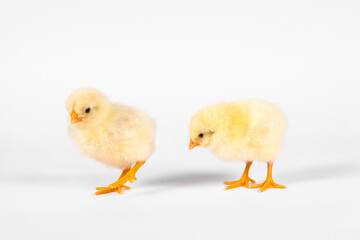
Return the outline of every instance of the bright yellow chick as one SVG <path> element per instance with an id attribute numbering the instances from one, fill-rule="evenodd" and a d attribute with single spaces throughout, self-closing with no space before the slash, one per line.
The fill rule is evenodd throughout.
<path id="1" fill-rule="evenodd" d="M 219 158 L 225 161 L 246 161 L 246 167 L 242 176 L 239 181 L 223 182 L 228 185 L 226 189 L 231 189 L 239 187 L 256 188 L 260 188 L 261 192 L 271 188 L 285 188 L 287 187 L 275 183 L 272 177 L 272 167 L 282 145 L 287 126 L 286 120 L 280 108 L 274 104 L 262 100 L 254 99 L 245 100 L 228 103 L 220 103 L 208 106 L 200 110 L 191 120 L 189 129 L 190 137 L 189 149 L 199 146 L 209 148 Z M 267 177 L 264 183 L 250 186 L 248 182 L 255 183 L 248 175 L 250 167 L 254 160 L 266 162 L 268 167 Z"/>
<path id="2" fill-rule="evenodd" d="M 153 120 L 141 111 L 127 106 L 109 102 L 107 98 L 97 90 L 88 88 L 83 88 L 73 91 L 66 101 L 66 107 L 69 117 L 69 132 L 72 139 L 80 151 L 85 155 L 95 159 L 109 166 L 118 168 L 124 170 L 118 180 L 107 187 L 96 188 L 96 195 L 112 192 L 122 193 L 122 189 L 131 189 L 123 184 L 129 181 L 132 182 L 136 180 L 135 175 L 139 169 L 152 154 L 154 147 L 155 126 Z"/>

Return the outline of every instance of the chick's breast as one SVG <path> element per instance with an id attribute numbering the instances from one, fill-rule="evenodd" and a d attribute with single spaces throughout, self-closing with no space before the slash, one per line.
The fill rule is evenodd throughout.
<path id="1" fill-rule="evenodd" d="M 225 117 L 227 119 L 226 127 L 218 135 L 212 149 L 215 154 L 220 158 L 227 161 L 251 161 L 256 160 L 260 161 L 273 162 L 278 154 L 281 147 L 286 130 L 286 120 L 280 108 L 276 105 L 262 100 L 252 99 L 250 100 L 244 100 L 231 103 L 226 106 Z"/>
<path id="2" fill-rule="evenodd" d="M 110 166 L 119 168 L 123 170 L 130 167 L 134 163 L 147 160 L 153 152 L 154 147 L 155 125 L 153 120 L 142 111 L 118 104 L 113 104 L 109 110 L 108 113 L 100 124 L 90 129 L 82 130 L 70 131 L 71 135 L 74 139 L 80 150 L 86 155 L 104 163 Z"/>

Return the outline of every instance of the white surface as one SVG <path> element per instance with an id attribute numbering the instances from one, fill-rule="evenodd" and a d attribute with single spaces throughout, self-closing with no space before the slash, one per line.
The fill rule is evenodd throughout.
<path id="1" fill-rule="evenodd" d="M 360 41 L 360 3 L 356 1 L 317 1 L 284 1 L 180 1 L 176 3 L 165 1 L 57 1 L 0 1 L 0 101 L 1 105 L 0 132 L 0 239 L 280 239 L 359 239 L 360 197 L 359 193 L 360 163 L 359 139 L 360 135 L 359 91 Z M 260 97 L 280 104 L 288 117 L 289 127 L 286 143 L 274 167 L 274 177 L 277 182 L 288 186 L 287 190 L 270 190 L 261 194 L 255 190 L 241 189 L 225 191 L 222 181 L 239 179 L 243 170 L 243 163 L 223 163 L 204 149 L 188 150 L 188 124 L 192 115 L 201 107 L 214 102 L 240 99 L 249 97 Z M 79 154 L 67 136 L 64 100 L 73 89 L 84 86 L 95 87 L 107 94 L 112 100 L 142 108 L 155 118 L 158 126 L 156 152 L 138 174 L 138 181 L 123 195 L 111 194 L 103 196 L 93 196 L 94 187 L 106 185 L 116 180 L 121 171 L 108 168 Z M 255 163 L 251 169 L 251 176 L 258 182 L 265 178 L 266 164 Z"/>

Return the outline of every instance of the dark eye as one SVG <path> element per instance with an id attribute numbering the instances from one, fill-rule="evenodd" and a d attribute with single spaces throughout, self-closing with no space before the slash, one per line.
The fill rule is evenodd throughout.
<path id="1" fill-rule="evenodd" d="M 89 108 L 88 107 L 85 111 L 85 113 L 89 113 L 91 109 Z"/>
<path id="2" fill-rule="evenodd" d="M 203 138 L 204 134 L 202 133 L 201 132 L 198 136 L 199 138 Z"/>

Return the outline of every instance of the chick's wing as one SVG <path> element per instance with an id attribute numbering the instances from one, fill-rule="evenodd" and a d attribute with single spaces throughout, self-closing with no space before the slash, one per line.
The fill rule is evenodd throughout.
<path id="1" fill-rule="evenodd" d="M 127 138 L 130 138 L 135 136 L 141 127 L 143 120 L 137 110 L 124 106 L 115 104 L 113 107 L 113 112 L 112 117 L 109 123 L 107 128 L 109 136 L 114 140 L 123 140 Z"/>

